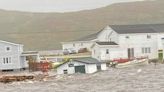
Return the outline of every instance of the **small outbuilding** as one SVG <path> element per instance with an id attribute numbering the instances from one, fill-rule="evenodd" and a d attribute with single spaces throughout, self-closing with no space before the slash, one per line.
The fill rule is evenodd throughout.
<path id="1" fill-rule="evenodd" d="M 57 67 L 57 73 L 60 74 L 67 74 L 82 73 L 93 73 L 98 71 L 99 70 L 107 70 L 107 67 L 106 62 L 101 62 L 96 59 L 90 57 L 86 57 L 84 58 L 80 58 L 72 59 L 68 62 L 66 62 Z"/>

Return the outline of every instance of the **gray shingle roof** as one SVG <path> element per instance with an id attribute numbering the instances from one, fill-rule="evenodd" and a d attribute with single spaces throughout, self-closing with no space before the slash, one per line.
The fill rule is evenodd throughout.
<path id="1" fill-rule="evenodd" d="M 140 25 L 142 24 L 138 25 L 110 25 L 111 28 L 115 31 L 120 34 L 135 33 L 151 33 L 164 32 L 164 29 L 163 31 L 161 30 L 158 29 L 162 29 L 160 28 L 161 26 L 163 30 L 164 26 L 163 28 L 164 25 L 162 26 L 158 24 L 146 24 Z"/>
<path id="2" fill-rule="evenodd" d="M 88 64 L 95 64 L 104 63 L 106 62 L 101 62 L 96 59 L 89 57 L 85 57 L 83 58 L 79 58 L 73 59 L 71 60 L 75 61 Z"/>
<path id="3" fill-rule="evenodd" d="M 109 25 L 113 30 L 120 34 L 135 33 L 164 33 L 164 24 L 138 24 L 136 25 Z M 93 40 L 97 38 L 98 34 L 102 32 L 102 30 L 98 32 L 84 37 L 76 40 L 77 41 L 89 41 Z"/>
<path id="4" fill-rule="evenodd" d="M 106 61 L 101 61 L 101 62 L 96 59 L 89 57 L 85 57 L 81 58 L 73 58 L 72 61 L 79 62 L 87 64 L 97 64 L 106 63 Z M 65 62 L 58 66 L 59 67 L 69 62 L 71 61 L 69 61 L 67 62 Z"/>
<path id="5" fill-rule="evenodd" d="M 117 43 L 113 42 L 95 42 L 99 45 L 119 45 Z"/>
<path id="6" fill-rule="evenodd" d="M 117 33 L 121 34 L 134 33 L 155 33 L 157 32 L 153 29 L 147 28 L 131 28 L 123 29 L 115 28 L 111 28 L 114 29 Z"/>

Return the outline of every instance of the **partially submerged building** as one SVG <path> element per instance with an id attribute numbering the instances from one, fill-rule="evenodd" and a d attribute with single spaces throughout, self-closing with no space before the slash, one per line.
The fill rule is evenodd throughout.
<path id="1" fill-rule="evenodd" d="M 82 73 L 93 73 L 98 71 L 99 70 L 106 70 L 107 68 L 107 66 L 105 62 L 100 62 L 96 59 L 89 57 L 85 57 L 87 58 L 80 58 L 72 59 L 68 62 L 66 62 L 57 67 L 57 73 L 60 74 L 67 74 Z"/>

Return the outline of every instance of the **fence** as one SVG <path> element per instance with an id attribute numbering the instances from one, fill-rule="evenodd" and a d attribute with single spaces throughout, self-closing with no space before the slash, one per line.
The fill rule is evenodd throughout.
<path id="1" fill-rule="evenodd" d="M 39 55 L 44 56 L 59 55 L 63 55 L 63 50 L 50 50 L 48 51 L 39 51 Z"/>

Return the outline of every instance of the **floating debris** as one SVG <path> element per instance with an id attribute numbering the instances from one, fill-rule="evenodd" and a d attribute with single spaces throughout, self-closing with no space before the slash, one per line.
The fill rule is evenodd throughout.
<path id="1" fill-rule="evenodd" d="M 0 78 L 0 82 L 5 83 L 9 83 L 19 81 L 32 80 L 34 79 L 34 76 L 30 75 L 31 76 L 4 76 Z"/>

